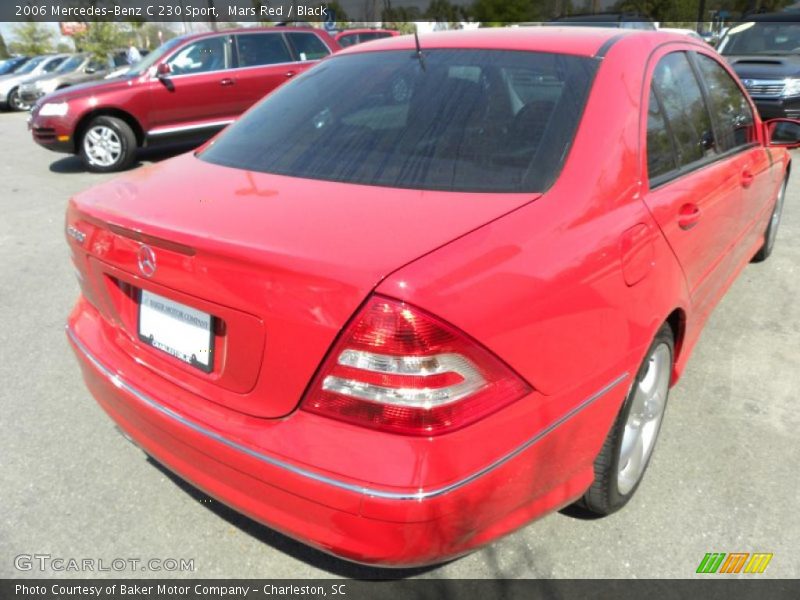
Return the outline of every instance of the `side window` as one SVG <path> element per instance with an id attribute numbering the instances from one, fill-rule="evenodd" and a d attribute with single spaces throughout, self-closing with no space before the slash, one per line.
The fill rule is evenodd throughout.
<path id="1" fill-rule="evenodd" d="M 357 44 L 359 41 L 359 34 L 349 34 L 339 38 L 338 43 L 344 48 Z"/>
<path id="2" fill-rule="evenodd" d="M 330 51 L 326 45 L 314 33 L 290 32 L 287 35 L 295 50 L 295 54 L 300 61 L 314 60 L 318 60 L 329 55 Z"/>
<path id="3" fill-rule="evenodd" d="M 709 102 L 717 127 L 717 147 L 720 152 L 725 152 L 751 143 L 756 140 L 753 114 L 749 104 L 744 94 L 726 70 L 713 59 L 703 54 L 696 54 L 697 64 L 708 89 L 709 95 Z"/>
<path id="4" fill-rule="evenodd" d="M 53 59 L 46 64 L 43 69 L 43 72 L 50 73 L 56 70 L 61 64 L 66 59 L 63 57 L 61 58 Z"/>
<path id="5" fill-rule="evenodd" d="M 655 69 L 653 76 L 653 85 L 661 101 L 665 114 L 666 120 L 675 140 L 679 165 L 683 167 L 690 165 L 714 154 L 714 139 L 710 116 L 699 85 L 685 52 L 674 52 L 661 59 Z"/>
<path id="6" fill-rule="evenodd" d="M 670 172 L 677 168 L 672 140 L 666 120 L 654 92 L 651 87 L 648 109 L 647 130 L 647 155 L 648 175 L 650 180 Z"/>
<path id="7" fill-rule="evenodd" d="M 171 57 L 168 62 L 174 75 L 192 74 L 216 71 L 226 69 L 225 42 L 223 37 L 211 37 L 213 38 L 202 39 L 187 45 L 178 50 L 176 54 Z"/>
<path id="8" fill-rule="evenodd" d="M 292 62 L 291 54 L 283 39 L 283 35 L 279 33 L 256 33 L 252 34 L 237 34 L 237 42 L 239 61 L 239 67 L 247 67 Z"/>

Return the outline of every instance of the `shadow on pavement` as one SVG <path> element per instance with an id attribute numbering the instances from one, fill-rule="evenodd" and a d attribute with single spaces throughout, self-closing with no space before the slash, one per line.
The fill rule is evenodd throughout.
<path id="1" fill-rule="evenodd" d="M 380 579 L 403 579 L 425 573 L 442 565 L 403 569 L 391 569 L 367 566 L 349 562 L 324 553 L 269 528 L 211 498 L 206 494 L 168 469 L 149 455 L 146 460 L 157 468 L 183 491 L 203 506 L 250 536 L 271 547 L 296 559 L 340 577 L 369 580 Z"/>
<path id="2" fill-rule="evenodd" d="M 133 170 L 141 166 L 145 163 L 159 162 L 189 151 L 197 147 L 197 143 L 191 144 L 182 143 L 160 146 L 153 148 L 146 148 L 139 150 L 136 161 L 127 171 Z M 85 173 L 87 170 L 79 156 L 75 155 L 66 155 L 50 164 L 49 169 L 52 173 L 66 174 Z"/>

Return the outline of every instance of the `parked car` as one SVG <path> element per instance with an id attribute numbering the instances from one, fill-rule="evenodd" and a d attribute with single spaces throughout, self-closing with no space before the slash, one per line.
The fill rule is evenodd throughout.
<path id="1" fill-rule="evenodd" d="M 656 26 L 654 22 L 648 18 L 635 13 L 626 13 L 601 12 L 597 13 L 578 14 L 558 17 L 542 24 L 548 26 L 572 26 L 595 27 L 605 27 L 629 29 L 650 30 L 655 30 Z"/>
<path id="2" fill-rule="evenodd" d="M 19 57 L 13 57 L 0 61 L 0 77 L 12 73 L 23 66 L 30 58 L 26 56 L 21 56 Z"/>
<path id="3" fill-rule="evenodd" d="M 19 96 L 23 104 L 32 106 L 38 99 L 57 90 L 66 88 L 72 85 L 102 79 L 113 67 L 113 62 L 110 56 L 104 60 L 100 60 L 87 53 L 81 53 L 72 56 L 66 60 L 53 72 L 28 79 L 19 86 Z"/>
<path id="4" fill-rule="evenodd" d="M 339 49 L 338 44 L 322 30 L 305 28 L 253 28 L 240 30 L 197 34 L 171 39 L 143 59 L 119 78 L 77 86 L 51 94 L 34 107 L 29 125 L 35 142 L 53 151 L 79 154 L 89 170 L 103 172 L 125 169 L 133 162 L 138 148 L 178 140 L 205 140 L 225 126 L 267 93 L 310 67 L 320 59 Z"/>
<path id="5" fill-rule="evenodd" d="M 796 14 L 790 12 L 769 14 L 752 15 L 749 21 L 733 25 L 719 43 L 718 50 L 730 63 L 755 101 L 762 118 L 800 117 L 800 23 Z"/>
<path id="6" fill-rule="evenodd" d="M 387 37 L 391 37 L 399 35 L 399 31 L 380 29 L 357 29 L 345 30 L 337 33 L 334 37 L 342 48 L 364 42 Z"/>
<path id="7" fill-rule="evenodd" d="M 0 109 L 25 110 L 29 107 L 19 98 L 19 86 L 26 80 L 44 74 L 51 73 L 68 58 L 69 54 L 60 54 L 56 55 L 44 55 L 32 58 L 19 68 L 11 73 L 0 77 Z"/>
<path id="8" fill-rule="evenodd" d="M 519 28 L 438 33 L 420 36 L 420 54 L 411 35 L 346 48 L 267 97 L 199 151 L 161 162 L 81 193 L 69 202 L 65 229 L 82 292 L 68 320 L 67 333 L 90 391 L 120 428 L 155 459 L 216 499 L 292 537 L 350 560 L 394 566 L 431 563 L 463 554 L 573 501 L 597 515 L 612 513 L 631 499 L 648 465 L 668 399 L 714 306 L 749 261 L 767 259 L 775 242 L 792 157 L 767 134 L 776 129 L 789 146 L 798 145 L 798 122 L 763 124 L 736 76 L 711 47 L 676 34 L 579 28 L 552 30 Z"/>

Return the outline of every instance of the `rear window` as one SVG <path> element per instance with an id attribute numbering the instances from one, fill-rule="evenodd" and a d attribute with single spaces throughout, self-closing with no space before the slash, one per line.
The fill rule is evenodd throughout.
<path id="1" fill-rule="evenodd" d="M 526 192 L 546 190 L 558 174 L 571 143 L 590 88 L 596 65 L 594 59 L 545 53 L 507 51 L 442 49 L 424 52 L 424 66 L 409 50 L 335 56 L 279 89 L 246 114 L 200 155 L 204 161 L 236 168 L 297 177 L 380 186 L 433 190 L 481 192 Z"/>

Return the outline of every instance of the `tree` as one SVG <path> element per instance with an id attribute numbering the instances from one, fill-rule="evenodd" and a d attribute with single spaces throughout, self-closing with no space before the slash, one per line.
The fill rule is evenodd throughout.
<path id="1" fill-rule="evenodd" d="M 0 59 L 4 59 L 9 57 L 9 55 L 2 33 L 0 33 Z"/>
<path id="2" fill-rule="evenodd" d="M 53 44 L 54 32 L 50 29 L 36 22 L 25 22 L 14 27 L 13 32 L 15 40 L 9 46 L 13 52 L 28 55 L 38 55 L 53 51 Z"/>
<path id="3" fill-rule="evenodd" d="M 512 22 L 530 22 L 543 20 L 543 16 L 540 3 L 536 3 L 529 0 L 476 0 L 469 8 L 469 14 L 472 20 L 488 24 L 496 24 Z"/>
<path id="4" fill-rule="evenodd" d="M 466 16 L 465 11 L 462 7 L 453 5 L 449 0 L 432 0 L 424 14 L 425 18 L 441 23 L 447 23 L 453 26 L 460 23 Z"/>
<path id="5" fill-rule="evenodd" d="M 104 61 L 106 56 L 127 46 L 127 41 L 125 36 L 116 23 L 110 22 L 88 22 L 85 31 L 75 34 L 74 39 L 76 47 L 80 52 L 89 52 L 97 58 Z"/>

